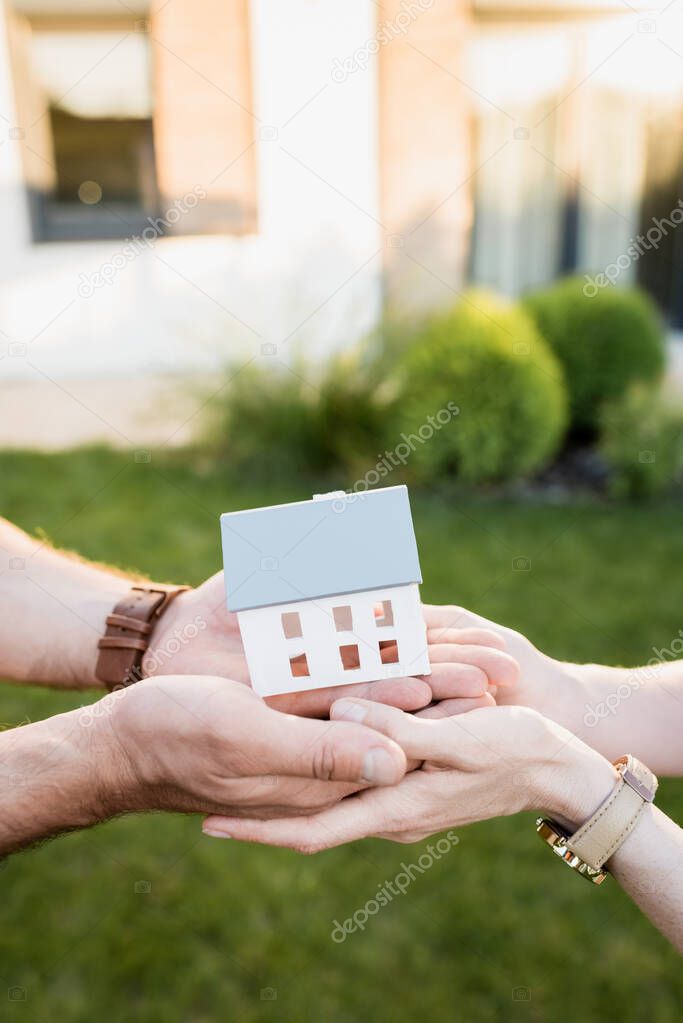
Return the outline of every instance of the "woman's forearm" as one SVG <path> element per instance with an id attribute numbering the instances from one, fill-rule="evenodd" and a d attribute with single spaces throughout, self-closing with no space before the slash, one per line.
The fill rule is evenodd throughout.
<path id="1" fill-rule="evenodd" d="M 683 831 L 661 810 L 653 804 L 645 804 L 636 825 L 606 865 L 611 875 L 648 918 L 679 950 L 683 953 Z M 553 775 L 552 798 L 549 808 L 573 834 L 596 812 L 612 790 L 615 780 L 614 768 L 604 759 L 585 747 L 576 745 L 562 761 L 563 769 Z"/>
<path id="2" fill-rule="evenodd" d="M 578 680 L 571 723 L 557 720 L 610 760 L 614 760 L 626 753 L 632 753 L 645 762 L 656 773 L 667 776 L 683 775 L 683 746 L 680 741 L 683 724 L 683 661 L 653 662 L 645 666 L 631 669 L 607 667 L 600 665 L 560 665 Z"/>
<path id="3" fill-rule="evenodd" d="M 683 953 L 683 830 L 654 805 L 648 805 L 642 812 L 640 821 L 607 866 L 619 884 L 657 928 Z"/>
<path id="4" fill-rule="evenodd" d="M 592 664 L 581 665 L 561 662 L 543 653 L 523 634 L 459 607 L 432 608 L 434 625 L 441 628 L 442 642 L 447 639 L 449 629 L 471 627 L 490 629 L 505 639 L 507 650 L 520 664 L 520 679 L 514 687 L 498 686 L 497 703 L 531 708 L 561 725 L 611 761 L 628 752 L 640 757 L 656 774 L 683 775 L 683 745 L 679 740 L 683 727 L 683 633 L 670 639 L 665 647 L 651 650 L 652 658 L 644 667 L 628 669 Z"/>

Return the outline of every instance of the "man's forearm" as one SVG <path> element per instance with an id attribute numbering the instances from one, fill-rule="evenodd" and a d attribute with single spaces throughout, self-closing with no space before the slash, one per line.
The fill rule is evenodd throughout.
<path id="1" fill-rule="evenodd" d="M 0 520 L 0 676 L 17 682 L 32 681 L 53 685 L 78 688 L 103 685 L 96 678 L 97 643 L 105 628 L 105 619 L 121 596 L 130 588 L 131 581 L 105 569 L 58 552 L 30 537 L 4 520 Z"/>
<path id="2" fill-rule="evenodd" d="M 86 708 L 56 716 L 43 721 L 9 730 L 0 734 L 0 855 L 4 855 L 65 831 L 91 826 L 125 809 L 123 773 L 107 728 L 99 728 Z"/>

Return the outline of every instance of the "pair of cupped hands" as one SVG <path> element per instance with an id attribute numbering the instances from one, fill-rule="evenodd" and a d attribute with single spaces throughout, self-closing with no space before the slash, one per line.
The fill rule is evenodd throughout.
<path id="1" fill-rule="evenodd" d="M 282 845 L 310 853 L 370 834 L 412 842 L 447 827 L 529 808 L 542 801 L 547 771 L 540 771 L 537 786 L 524 770 L 559 762 L 570 745 L 566 731 L 522 703 L 533 705 L 533 693 L 526 692 L 519 661 L 528 662 L 531 680 L 541 675 L 540 654 L 525 638 L 457 607 L 423 606 L 432 674 L 283 695 L 263 700 L 252 691 L 236 617 L 225 610 L 222 573 L 176 599 L 158 625 L 144 665 L 151 674 L 142 682 L 105 697 L 98 721 L 118 750 L 117 785 L 126 791 L 126 808 L 205 813 L 203 830 L 208 835 Z M 192 621 L 205 625 L 189 643 L 171 643 Z"/>

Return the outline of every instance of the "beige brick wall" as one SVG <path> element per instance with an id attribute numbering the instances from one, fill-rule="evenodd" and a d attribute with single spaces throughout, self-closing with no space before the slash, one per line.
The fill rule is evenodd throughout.
<path id="1" fill-rule="evenodd" d="M 157 173 L 163 208 L 200 185 L 207 191 L 207 198 L 179 225 L 185 234 L 194 229 L 218 232 L 244 232 L 256 228 L 257 189 L 248 0 L 175 0 L 162 6 L 151 19 L 155 109 L 154 124 Z"/>
<path id="2" fill-rule="evenodd" d="M 452 289 L 460 287 L 464 273 L 472 211 L 471 196 L 471 115 L 466 87 L 458 79 L 463 77 L 463 53 L 471 26 L 466 0 L 434 0 L 430 6 L 409 0 L 384 0 L 378 15 L 378 30 L 406 23 L 406 11 L 411 22 L 379 49 L 380 218 L 388 236 L 385 259 L 385 292 L 388 308 L 430 308 L 454 300 Z"/>
<path id="3" fill-rule="evenodd" d="M 22 161 L 25 185 L 40 192 L 49 191 L 55 184 L 56 174 L 49 118 L 46 114 L 46 100 L 32 72 L 31 59 L 31 28 L 28 19 L 17 13 L 7 4 L 5 8 L 6 26 L 14 102 L 13 122 L 9 127 L 20 133 Z"/>

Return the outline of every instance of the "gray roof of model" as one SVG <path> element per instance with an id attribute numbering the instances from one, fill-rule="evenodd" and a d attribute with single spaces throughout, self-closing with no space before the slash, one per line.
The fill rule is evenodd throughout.
<path id="1" fill-rule="evenodd" d="M 357 494 L 331 493 L 311 500 L 223 514 L 221 522 L 227 601 L 229 610 L 237 611 L 334 595 L 421 582 L 420 566 L 406 486 L 396 486 Z"/>

